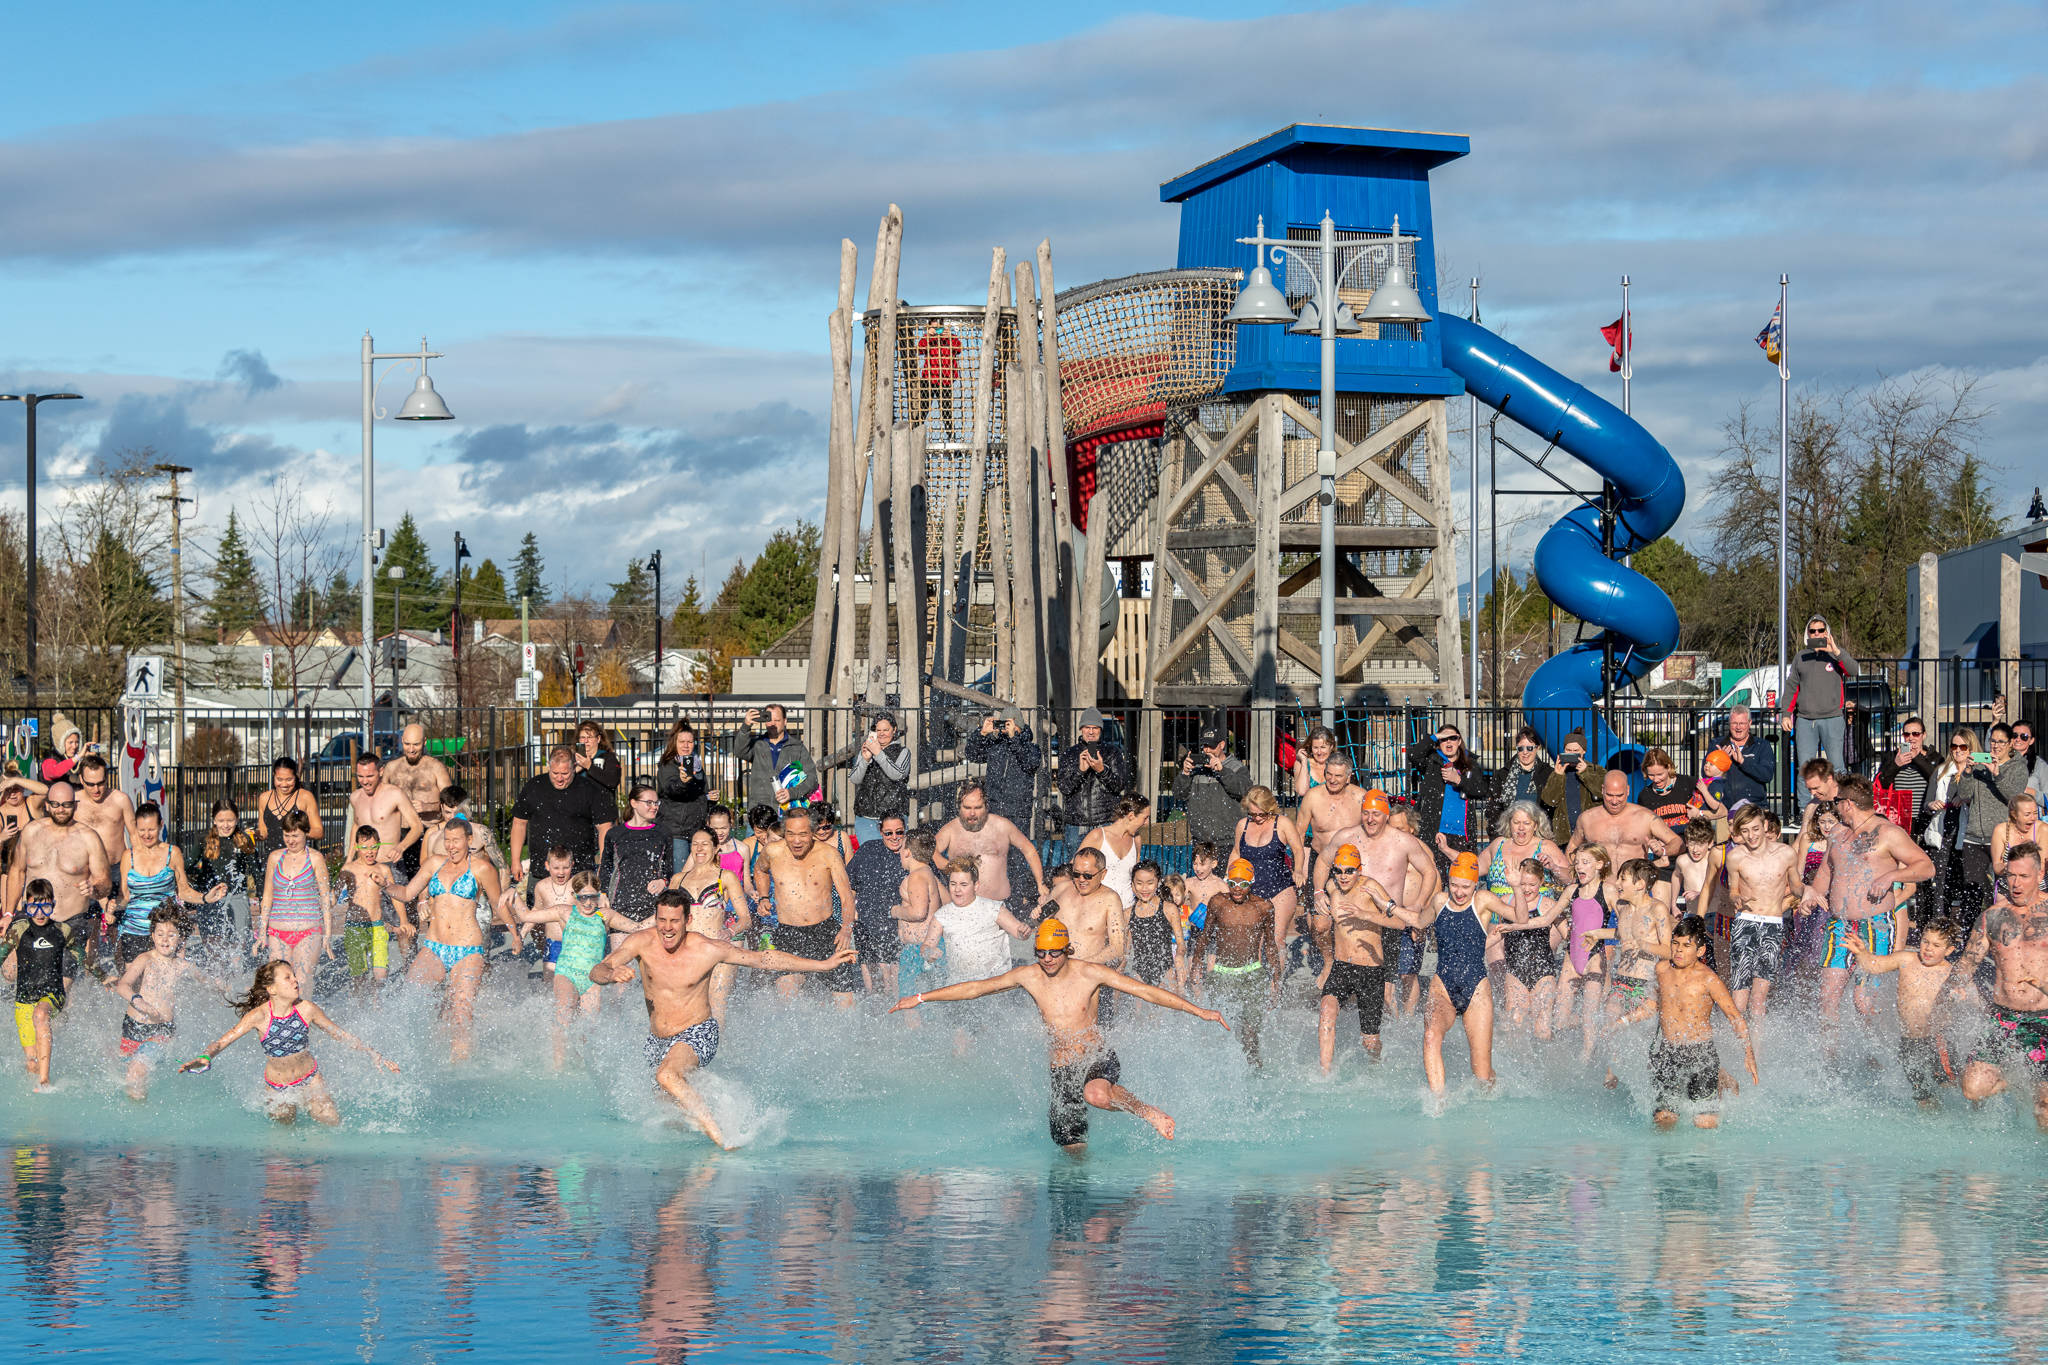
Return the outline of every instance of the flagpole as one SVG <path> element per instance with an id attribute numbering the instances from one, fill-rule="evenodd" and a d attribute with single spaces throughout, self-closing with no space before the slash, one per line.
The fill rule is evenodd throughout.
<path id="1" fill-rule="evenodd" d="M 1779 486 L 1778 616 L 1777 627 L 1777 688 L 1780 708 L 1787 702 L 1786 665 L 1788 574 L 1788 528 L 1789 402 L 1789 320 L 1786 316 L 1789 292 L 1789 276 L 1781 273 L 1781 297 L 1779 308 L 1780 442 Z"/>
<path id="2" fill-rule="evenodd" d="M 1626 415 L 1631 413 L 1632 343 L 1632 320 L 1630 316 L 1630 277 L 1625 274 L 1621 279 L 1623 299 L 1621 351 L 1622 362 L 1621 369 L 1623 388 L 1622 412 Z"/>
<path id="3" fill-rule="evenodd" d="M 1480 674 L 1480 648 L 1477 531 L 1479 505 L 1477 443 L 1477 400 L 1468 389 L 1468 421 L 1471 468 L 1468 564 L 1471 587 L 1469 604 L 1470 672 L 1471 684 L 1467 704 L 1477 707 L 1479 700 Z M 1471 320 L 1475 326 L 1479 324 L 1479 279 L 1473 276 L 1470 281 L 1471 301 Z"/>

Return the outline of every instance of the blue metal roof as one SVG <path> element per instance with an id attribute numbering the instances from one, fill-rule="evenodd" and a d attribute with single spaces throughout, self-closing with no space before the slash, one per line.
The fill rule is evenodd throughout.
<path id="1" fill-rule="evenodd" d="M 1319 147 L 1346 150 L 1369 157 L 1375 154 L 1408 162 L 1425 171 L 1469 154 L 1471 141 L 1464 135 L 1414 131 L 1375 129 L 1325 125 L 1293 124 L 1203 164 L 1161 185 L 1161 202 L 1179 202 L 1199 190 L 1295 148 Z"/>

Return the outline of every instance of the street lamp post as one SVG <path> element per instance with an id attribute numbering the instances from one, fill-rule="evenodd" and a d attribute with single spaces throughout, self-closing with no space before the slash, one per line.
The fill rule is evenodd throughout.
<path id="1" fill-rule="evenodd" d="M 37 408 L 41 401 L 80 400 L 81 395 L 66 392 L 41 394 L 0 394 L 0 401 L 19 401 L 25 409 L 26 493 L 26 565 L 25 660 L 28 705 L 32 713 L 37 704 L 38 673 L 37 668 L 38 611 L 37 606 Z"/>
<path id="2" fill-rule="evenodd" d="M 393 631 L 388 642 L 391 672 L 390 713 L 393 729 L 397 729 L 397 716 L 400 656 L 403 640 L 400 612 L 400 596 L 405 573 L 403 566 L 389 566 L 386 572 L 393 585 Z M 375 750 L 374 729 L 365 736 L 371 750 Z"/>
<path id="3" fill-rule="evenodd" d="M 392 360 L 394 369 L 401 363 L 417 362 L 420 368 L 415 387 L 395 415 L 399 420 L 420 421 L 452 420 L 453 415 L 433 387 L 425 362 L 442 354 L 428 351 L 424 337 L 417 353 L 377 353 L 370 333 L 364 333 L 361 343 L 362 383 L 362 446 L 361 609 L 364 726 L 365 744 L 370 743 L 374 732 L 374 565 L 375 561 L 373 419 L 384 415 L 375 405 L 375 363 Z"/>
<path id="4" fill-rule="evenodd" d="M 460 649 L 462 628 L 461 610 L 462 576 L 463 560 L 470 558 L 471 554 L 461 533 L 457 531 L 454 535 L 454 590 L 450 632 L 451 659 L 455 675 L 456 706 L 458 710 L 464 705 L 461 681 Z"/>
<path id="5" fill-rule="evenodd" d="M 660 722 L 660 714 L 663 657 L 662 648 L 662 552 L 658 549 L 651 552 L 647 562 L 654 576 L 654 639 L 653 700 L 656 724 Z"/>
<path id="6" fill-rule="evenodd" d="M 1255 235 L 1237 240 L 1258 248 L 1258 264 L 1225 321 L 1239 325 L 1288 324 L 1293 333 L 1319 335 L 1319 445 L 1317 468 L 1320 484 L 1320 681 L 1318 702 L 1323 726 L 1334 729 L 1336 704 L 1335 445 L 1336 338 L 1341 334 L 1356 336 L 1364 323 L 1416 326 L 1432 320 L 1399 264 L 1400 244 L 1419 242 L 1419 237 L 1401 235 L 1398 217 L 1389 236 L 1339 243 L 1333 218 L 1326 211 L 1316 242 L 1266 238 L 1261 215 Z M 1264 266 L 1268 251 L 1275 260 L 1294 260 L 1311 267 L 1314 283 L 1298 317 Z M 1351 270 L 1367 260 L 1386 266 L 1384 280 L 1371 293 L 1364 315 L 1356 318 L 1338 293 Z"/>

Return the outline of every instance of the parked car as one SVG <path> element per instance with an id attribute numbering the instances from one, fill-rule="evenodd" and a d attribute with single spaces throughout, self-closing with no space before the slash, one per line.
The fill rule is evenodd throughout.
<path id="1" fill-rule="evenodd" d="M 318 795 L 346 794 L 354 785 L 352 767 L 354 756 L 362 746 L 362 731 L 347 731 L 334 735 L 322 749 L 310 759 L 301 775 L 301 783 Z M 377 731 L 374 736 L 375 753 L 380 760 L 388 762 L 399 755 L 399 733 L 394 731 Z"/>

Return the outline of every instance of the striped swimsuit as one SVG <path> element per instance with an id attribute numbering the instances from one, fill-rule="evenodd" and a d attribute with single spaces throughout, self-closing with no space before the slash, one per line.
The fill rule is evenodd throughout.
<path id="1" fill-rule="evenodd" d="M 166 850 L 164 866 L 155 874 L 142 874 L 131 866 L 126 876 L 127 901 L 122 910 L 117 928 L 119 933 L 133 936 L 150 934 L 150 916 L 157 907 L 171 900 L 176 890 L 176 879 Z"/>
<path id="2" fill-rule="evenodd" d="M 308 852 L 304 863 L 298 873 L 287 875 L 284 869 L 285 859 L 280 858 L 272 874 L 272 893 L 268 921 L 269 935 L 292 947 L 311 934 L 323 932 L 326 921 L 312 862 L 312 854 Z"/>

